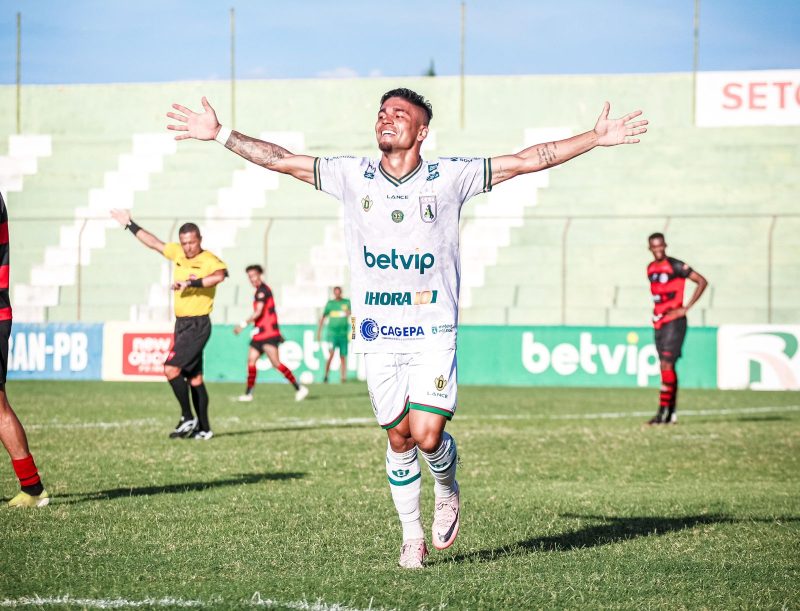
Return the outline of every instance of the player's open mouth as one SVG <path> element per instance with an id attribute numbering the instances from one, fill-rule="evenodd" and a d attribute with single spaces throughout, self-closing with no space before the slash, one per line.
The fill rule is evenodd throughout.
<path id="1" fill-rule="evenodd" d="M 394 132 L 389 130 L 385 130 L 381 132 L 381 136 L 385 136 L 390 135 L 390 136 L 394 136 L 398 135 Z"/>

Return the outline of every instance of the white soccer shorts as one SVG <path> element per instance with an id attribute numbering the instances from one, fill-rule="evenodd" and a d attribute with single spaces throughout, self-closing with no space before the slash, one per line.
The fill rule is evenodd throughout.
<path id="1" fill-rule="evenodd" d="M 414 353 L 365 353 L 366 375 L 369 393 L 376 419 L 383 429 L 391 429 L 401 422 L 410 409 L 425 411 L 445 416 L 449 420 L 453 417 L 456 408 L 457 390 L 457 363 L 455 347 L 449 350 Z"/>

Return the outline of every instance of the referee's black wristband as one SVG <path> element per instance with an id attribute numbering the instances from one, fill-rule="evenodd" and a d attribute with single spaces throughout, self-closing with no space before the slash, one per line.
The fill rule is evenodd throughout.
<path id="1" fill-rule="evenodd" d="M 129 229 L 131 233 L 135 236 L 140 229 L 142 228 L 131 219 L 124 229 Z"/>
<path id="2" fill-rule="evenodd" d="M 196 278 L 189 281 L 188 286 L 196 288 L 203 288 L 202 279 L 203 278 Z"/>

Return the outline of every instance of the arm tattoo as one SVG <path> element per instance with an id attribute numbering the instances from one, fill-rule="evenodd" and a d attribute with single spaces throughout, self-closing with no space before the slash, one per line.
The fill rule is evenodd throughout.
<path id="1" fill-rule="evenodd" d="M 249 137 L 233 130 L 225 146 L 242 157 L 258 165 L 268 168 L 273 165 L 278 161 L 291 154 L 285 149 L 277 145 Z"/>
<path id="2" fill-rule="evenodd" d="M 555 142 L 551 142 L 537 146 L 536 149 L 540 163 L 545 166 L 550 166 L 556 164 L 557 154 L 557 146 Z"/>

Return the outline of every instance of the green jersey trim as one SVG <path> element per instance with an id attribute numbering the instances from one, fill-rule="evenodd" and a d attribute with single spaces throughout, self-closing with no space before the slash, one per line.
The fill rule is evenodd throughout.
<path id="1" fill-rule="evenodd" d="M 418 173 L 422 166 L 422 161 L 421 158 L 417 167 L 413 170 L 401 178 L 397 178 L 386 172 L 379 162 L 379 171 L 390 183 L 396 187 L 408 181 L 412 178 Z"/>

